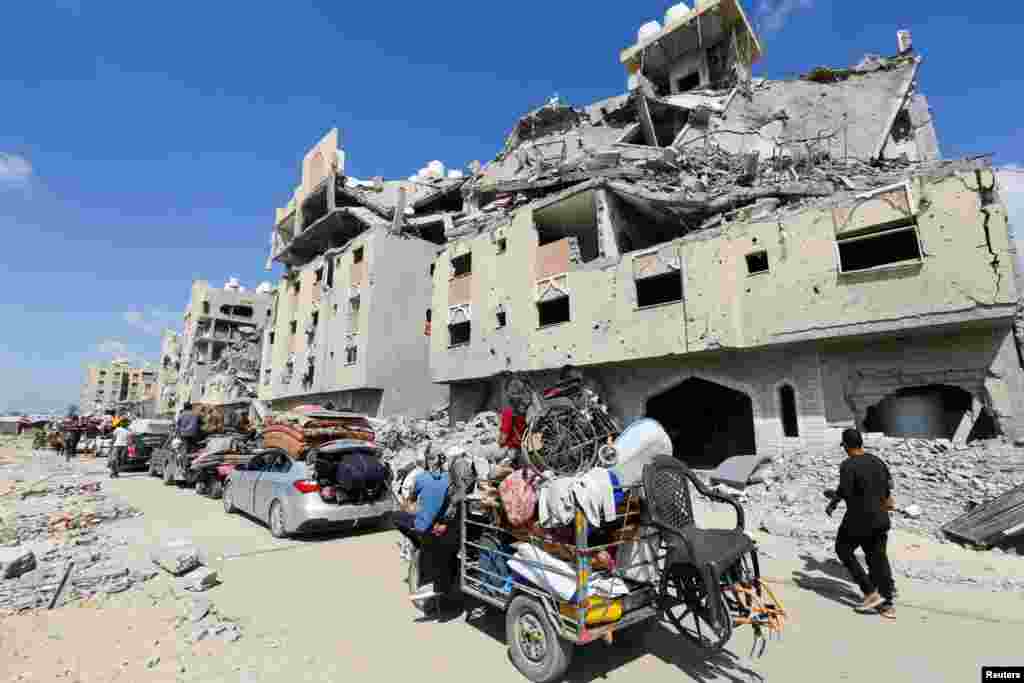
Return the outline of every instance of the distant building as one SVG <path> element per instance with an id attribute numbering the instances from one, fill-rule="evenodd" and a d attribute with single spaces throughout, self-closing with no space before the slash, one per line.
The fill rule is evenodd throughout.
<path id="1" fill-rule="evenodd" d="M 224 402 L 239 392 L 225 388 L 224 374 L 240 377 L 240 381 L 250 383 L 254 394 L 258 377 L 264 326 L 270 318 L 272 297 L 264 288 L 249 292 L 232 277 L 222 288 L 211 287 L 208 281 L 193 281 L 190 300 L 184 315 L 184 329 L 180 339 L 180 356 L 177 362 L 170 353 L 170 364 L 180 363 L 176 384 L 176 399 L 174 408 L 168 411 L 167 399 L 162 406 L 164 412 L 172 412 L 187 402 Z M 172 350 L 175 346 L 169 342 L 167 347 Z"/>
<path id="2" fill-rule="evenodd" d="M 177 402 L 177 391 L 178 377 L 181 365 L 182 334 L 171 330 L 166 330 L 163 336 L 161 348 L 160 365 L 158 372 L 156 414 L 161 415 L 170 415 L 174 413 Z"/>
<path id="3" fill-rule="evenodd" d="M 84 414 L 118 408 L 119 404 L 138 403 L 155 400 L 157 393 L 157 382 L 156 369 L 148 364 L 134 365 L 126 359 L 119 359 L 107 364 L 88 364 L 85 369 L 85 377 L 81 391 L 79 402 L 80 412 Z"/>

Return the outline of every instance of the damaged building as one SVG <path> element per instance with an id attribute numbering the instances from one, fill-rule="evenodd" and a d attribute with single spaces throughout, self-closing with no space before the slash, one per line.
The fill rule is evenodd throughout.
<path id="1" fill-rule="evenodd" d="M 850 69 L 816 68 L 797 80 L 775 81 L 751 77 L 762 47 L 736 0 L 714 0 L 671 8 L 664 25 L 649 23 L 620 58 L 627 71 L 629 92 L 579 109 L 555 99 L 519 118 L 499 155 L 461 185 L 465 208 L 444 220 L 445 246 L 428 272 L 434 298 L 418 315 L 439 320 L 429 341 L 432 379 L 450 387 L 453 422 L 503 404 L 501 372 L 535 373 L 542 384 L 567 365 L 577 366 L 600 390 L 621 422 L 649 415 L 667 426 L 680 456 L 698 466 L 712 466 L 735 454 L 773 455 L 792 447 L 831 448 L 846 425 L 901 436 L 947 437 L 962 441 L 999 432 L 1023 437 L 1022 369 L 1013 334 L 1018 295 L 1006 212 L 988 157 L 943 161 L 926 100 L 916 86 L 922 59 L 901 30 L 895 56 L 869 55 Z"/>
<path id="2" fill-rule="evenodd" d="M 463 209 L 461 172 L 446 173 L 438 161 L 408 180 L 358 179 L 347 175 L 337 129 L 333 129 L 304 156 L 300 185 L 287 206 L 277 210 L 268 269 L 276 262 L 286 267 L 275 297 L 258 394 L 278 410 L 304 403 L 331 401 L 336 408 L 373 415 L 423 414 L 447 399 L 447 389 L 432 382 L 428 368 L 429 350 L 422 319 L 432 297 L 426 278 L 437 251 L 443 247 L 453 216 Z"/>
<path id="3" fill-rule="evenodd" d="M 172 330 L 165 330 L 162 336 L 161 344 L 160 365 L 157 373 L 156 406 L 155 411 L 158 416 L 165 417 L 174 415 L 177 402 L 177 386 L 181 363 L 181 350 L 182 338 L 180 334 Z"/>
<path id="4" fill-rule="evenodd" d="M 147 363 L 139 364 L 126 359 L 116 359 L 111 362 L 102 364 L 90 363 L 85 368 L 85 377 L 80 393 L 79 406 L 83 414 L 93 412 L 100 413 L 107 410 L 131 409 L 135 415 L 150 416 L 156 396 L 156 370 Z"/>
<path id="5" fill-rule="evenodd" d="M 180 339 L 180 355 L 177 361 L 170 352 L 161 360 L 179 367 L 176 383 L 176 400 L 173 408 L 166 403 L 161 407 L 172 413 L 181 409 L 185 402 L 222 403 L 235 399 L 255 397 L 259 374 L 259 362 L 262 356 L 263 331 L 272 317 L 270 283 L 262 285 L 254 291 L 248 291 L 233 277 L 220 289 L 211 286 L 208 281 L 193 281 L 190 300 L 184 314 L 183 332 Z"/>

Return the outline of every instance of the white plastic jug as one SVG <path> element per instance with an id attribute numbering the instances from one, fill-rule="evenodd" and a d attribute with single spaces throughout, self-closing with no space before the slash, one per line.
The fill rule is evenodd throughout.
<path id="1" fill-rule="evenodd" d="M 641 482 L 643 467 L 655 457 L 661 455 L 673 456 L 673 448 L 671 439 L 658 421 L 648 418 L 643 418 L 632 423 L 623 431 L 613 445 L 617 454 L 617 463 L 612 469 L 623 487 L 634 485 Z"/>

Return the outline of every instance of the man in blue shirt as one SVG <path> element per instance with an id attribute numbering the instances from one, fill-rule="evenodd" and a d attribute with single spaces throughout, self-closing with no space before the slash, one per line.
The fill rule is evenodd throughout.
<path id="1" fill-rule="evenodd" d="M 395 528 L 410 540 L 415 549 L 420 550 L 425 539 L 436 532 L 443 533 L 443 528 L 435 529 L 435 523 L 443 510 L 447 499 L 449 484 L 449 475 L 444 470 L 444 454 L 433 454 L 427 456 L 427 470 L 418 474 L 413 487 L 412 502 L 403 505 L 402 511 L 393 513 L 392 518 Z M 436 596 L 432 585 L 427 585 L 412 595 L 413 601 L 422 600 Z M 444 570 L 442 566 L 435 570 Z"/>

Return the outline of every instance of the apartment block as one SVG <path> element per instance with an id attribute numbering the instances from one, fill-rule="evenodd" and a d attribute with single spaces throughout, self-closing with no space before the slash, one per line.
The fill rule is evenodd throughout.
<path id="1" fill-rule="evenodd" d="M 161 416 L 174 416 L 177 400 L 177 389 L 178 377 L 181 367 L 182 335 L 172 330 L 166 330 L 162 337 L 161 346 L 160 365 L 157 375 L 157 398 L 156 415 Z"/>
<path id="2" fill-rule="evenodd" d="M 250 392 L 239 388 L 233 378 L 244 385 L 249 382 L 253 396 L 259 373 L 258 365 L 264 329 L 270 319 L 272 300 L 268 284 L 253 291 L 247 290 L 233 277 L 221 288 L 212 287 L 208 281 L 193 281 L 190 299 L 184 314 L 184 323 L 180 343 L 180 367 L 177 378 L 175 410 L 179 410 L 185 402 L 227 402 Z"/>
<path id="3" fill-rule="evenodd" d="M 770 81 L 749 75 L 762 49 L 737 1 L 714 0 L 670 13 L 665 25 L 644 26 L 635 45 L 619 55 L 629 74 L 630 92 L 578 110 L 555 99 L 520 118 L 501 153 L 463 186 L 468 210 L 446 226 L 447 243 L 430 274 L 436 323 L 429 348 L 432 377 L 450 387 L 453 422 L 503 404 L 501 372 L 527 372 L 543 385 L 568 364 L 582 369 L 624 424 L 646 415 L 660 420 L 671 434 L 678 456 L 697 466 L 712 466 L 733 455 L 838 447 L 838 430 L 848 426 L 899 436 L 947 437 L 959 441 L 999 433 L 1024 438 L 1024 374 L 1014 323 L 1018 299 L 1013 245 L 996 177 L 987 159 L 942 160 L 926 101 L 916 88 L 921 60 L 902 35 L 894 57 L 870 55 L 853 68 L 818 68 L 795 81 Z"/>
<path id="4" fill-rule="evenodd" d="M 425 331 L 431 301 L 428 273 L 437 251 L 443 247 L 445 226 L 462 206 L 461 179 L 437 171 L 405 181 L 361 180 L 344 175 L 344 155 L 338 148 L 338 133 L 334 129 L 305 156 L 301 183 L 288 207 L 278 210 L 269 262 L 282 263 L 287 269 L 277 288 L 271 327 L 267 333 L 259 395 L 278 409 L 309 402 L 332 402 L 337 408 L 375 415 L 421 415 L 447 399 L 447 388 L 433 383 L 428 369 L 429 346 Z"/>
<path id="5" fill-rule="evenodd" d="M 146 412 L 147 416 L 152 407 L 142 405 L 156 400 L 157 383 L 156 370 L 148 365 L 134 365 L 127 360 L 120 359 L 107 363 L 86 365 L 85 376 L 79 399 L 79 407 L 83 414 L 133 406 L 135 413 Z"/>

